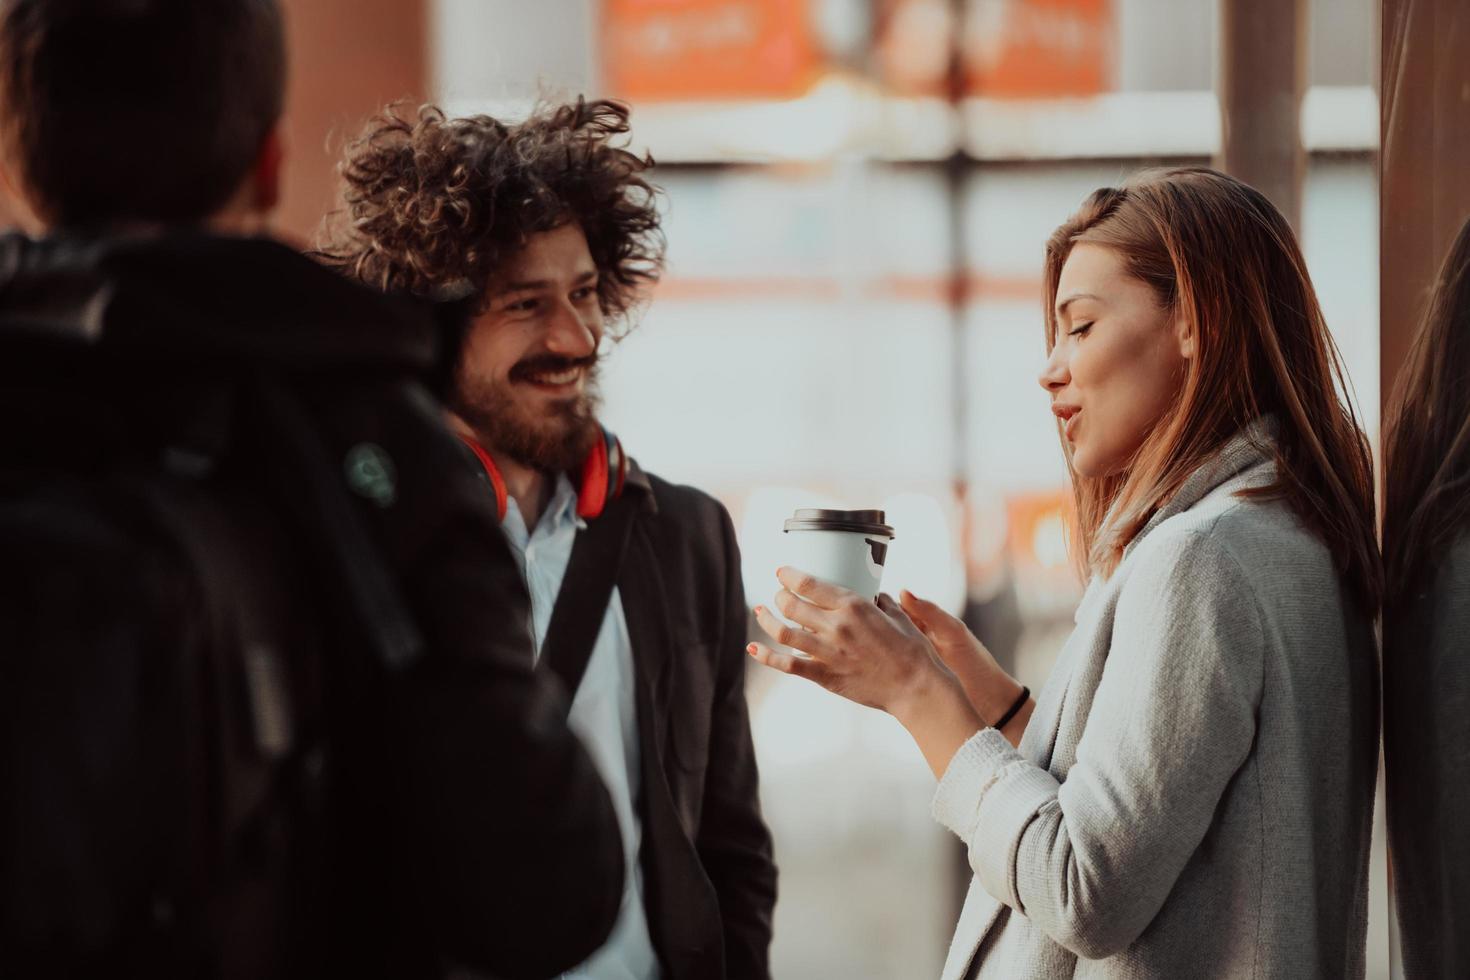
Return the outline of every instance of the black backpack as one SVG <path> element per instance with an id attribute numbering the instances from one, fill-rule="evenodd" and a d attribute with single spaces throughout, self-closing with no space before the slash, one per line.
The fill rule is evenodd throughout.
<path id="1" fill-rule="evenodd" d="M 421 643 L 350 495 L 390 492 L 384 459 L 365 448 L 341 470 L 333 467 L 306 401 L 276 378 L 236 378 L 183 410 L 196 416 L 189 443 L 98 459 L 75 453 L 0 465 L 0 633 L 12 651 L 0 659 L 4 785 L 33 788 L 6 803 L 0 833 L 0 959 L 5 976 L 150 975 L 245 977 L 321 974 L 339 900 L 323 891 L 336 855 L 328 827 L 333 774 L 329 721 L 343 733 L 370 727 L 371 699 L 324 698 L 323 675 L 332 671 L 338 690 L 371 691 L 374 676 L 412 661 Z M 356 650 L 355 663 L 340 663 L 342 650 Z"/>
<path id="2" fill-rule="evenodd" d="M 451 304 L 441 317 L 417 302 L 364 290 L 276 242 L 185 234 L 112 240 L 0 236 L 0 977 L 443 977 L 463 963 L 513 977 L 553 975 L 582 961 L 605 941 L 622 900 L 623 847 L 610 797 L 566 718 L 558 685 L 532 671 L 529 593 L 473 459 L 447 430 L 430 386 L 449 377 L 468 308 Z"/>

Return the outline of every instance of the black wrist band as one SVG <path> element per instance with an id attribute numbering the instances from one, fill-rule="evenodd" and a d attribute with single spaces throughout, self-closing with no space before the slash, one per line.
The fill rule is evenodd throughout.
<path id="1" fill-rule="evenodd" d="M 992 727 L 997 730 L 1001 730 L 1016 716 L 1026 703 L 1031 693 L 1028 687 L 1023 686 L 1022 691 L 1016 700 L 1000 719 Z"/>

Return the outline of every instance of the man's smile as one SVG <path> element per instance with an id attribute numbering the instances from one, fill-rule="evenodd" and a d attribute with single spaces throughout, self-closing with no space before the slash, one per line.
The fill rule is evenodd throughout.
<path id="1" fill-rule="evenodd" d="M 580 391 L 587 373 L 586 368 L 582 366 L 570 366 L 531 372 L 521 372 L 514 380 L 545 394 L 565 396 L 575 394 Z"/>

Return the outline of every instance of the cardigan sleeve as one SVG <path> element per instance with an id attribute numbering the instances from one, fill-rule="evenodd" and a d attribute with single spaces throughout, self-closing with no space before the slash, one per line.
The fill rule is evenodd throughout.
<path id="1" fill-rule="evenodd" d="M 944 774 L 933 802 L 933 815 L 965 841 L 976 877 L 989 894 L 1020 912 L 1055 941 L 1084 958 L 1105 958 L 1131 945 L 1155 917 L 1188 861 L 1208 832 L 1225 789 L 1251 751 L 1261 690 L 1266 639 L 1255 595 L 1240 565 L 1208 531 L 1189 531 L 1141 550 L 1118 598 L 1107 660 L 1072 767 L 1063 782 L 1018 754 L 995 729 L 981 730 L 960 749 Z"/>

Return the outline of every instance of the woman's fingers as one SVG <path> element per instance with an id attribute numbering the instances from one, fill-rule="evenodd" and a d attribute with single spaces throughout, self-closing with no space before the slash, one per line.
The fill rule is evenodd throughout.
<path id="1" fill-rule="evenodd" d="M 775 595 L 774 604 L 784 618 L 806 629 L 816 631 L 829 625 L 826 611 L 798 597 L 788 590 L 783 589 Z"/>
<path id="2" fill-rule="evenodd" d="M 904 590 L 901 594 L 901 608 L 925 633 L 939 647 L 956 645 L 963 649 L 969 647 L 973 638 L 968 628 L 963 622 L 935 604 Z"/>
<path id="3" fill-rule="evenodd" d="M 785 589 L 818 607 L 825 609 L 836 609 L 857 598 L 857 594 L 833 584 L 820 580 L 808 573 L 789 567 L 782 567 L 777 570 L 777 577 Z"/>
<path id="4" fill-rule="evenodd" d="M 912 613 L 886 593 L 881 593 L 877 600 L 879 607 L 897 622 L 908 623 L 910 629 L 924 637 L 926 650 L 930 662 L 945 675 L 951 678 L 955 676 L 949 665 L 939 656 L 933 638 L 922 622 L 915 619 Z"/>
<path id="5" fill-rule="evenodd" d="M 927 621 L 918 610 L 910 604 L 911 594 L 906 592 L 901 592 L 901 600 L 898 605 L 906 617 L 921 631 L 932 639 L 930 628 Z"/>
<path id="6" fill-rule="evenodd" d="M 944 633 L 936 630 L 934 625 L 935 613 L 943 614 L 943 610 L 926 601 L 919 598 L 907 590 L 901 590 L 899 604 L 904 613 L 926 637 L 936 649 L 945 643 Z"/>
<path id="7" fill-rule="evenodd" d="M 898 602 L 886 593 L 880 593 L 875 601 L 879 609 L 889 617 L 899 629 L 921 634 L 922 629 L 916 624 Z"/>
<path id="8" fill-rule="evenodd" d="M 824 679 L 827 674 L 825 667 L 820 662 L 802 658 L 789 654 L 777 652 L 759 643 L 750 643 L 746 651 L 756 660 L 764 665 L 788 674 L 805 678 L 825 686 Z"/>
<path id="9" fill-rule="evenodd" d="M 991 654 L 962 621 L 935 604 L 905 592 L 901 594 L 902 607 L 910 616 L 922 619 L 936 659 L 959 681 L 974 709 L 982 718 L 994 718 L 1002 715 L 1020 687 L 995 661 Z"/>
<path id="10" fill-rule="evenodd" d="M 981 646 L 965 624 L 934 603 L 922 599 L 905 590 L 901 594 L 901 608 L 920 628 L 931 643 L 935 657 L 947 671 L 959 677 L 968 678 L 977 665 L 976 658 Z"/>
<path id="11" fill-rule="evenodd" d="M 763 606 L 756 606 L 754 610 L 758 625 L 779 645 L 793 648 L 816 656 L 823 650 L 823 646 L 815 633 L 791 625 L 776 617 L 770 610 Z"/>

